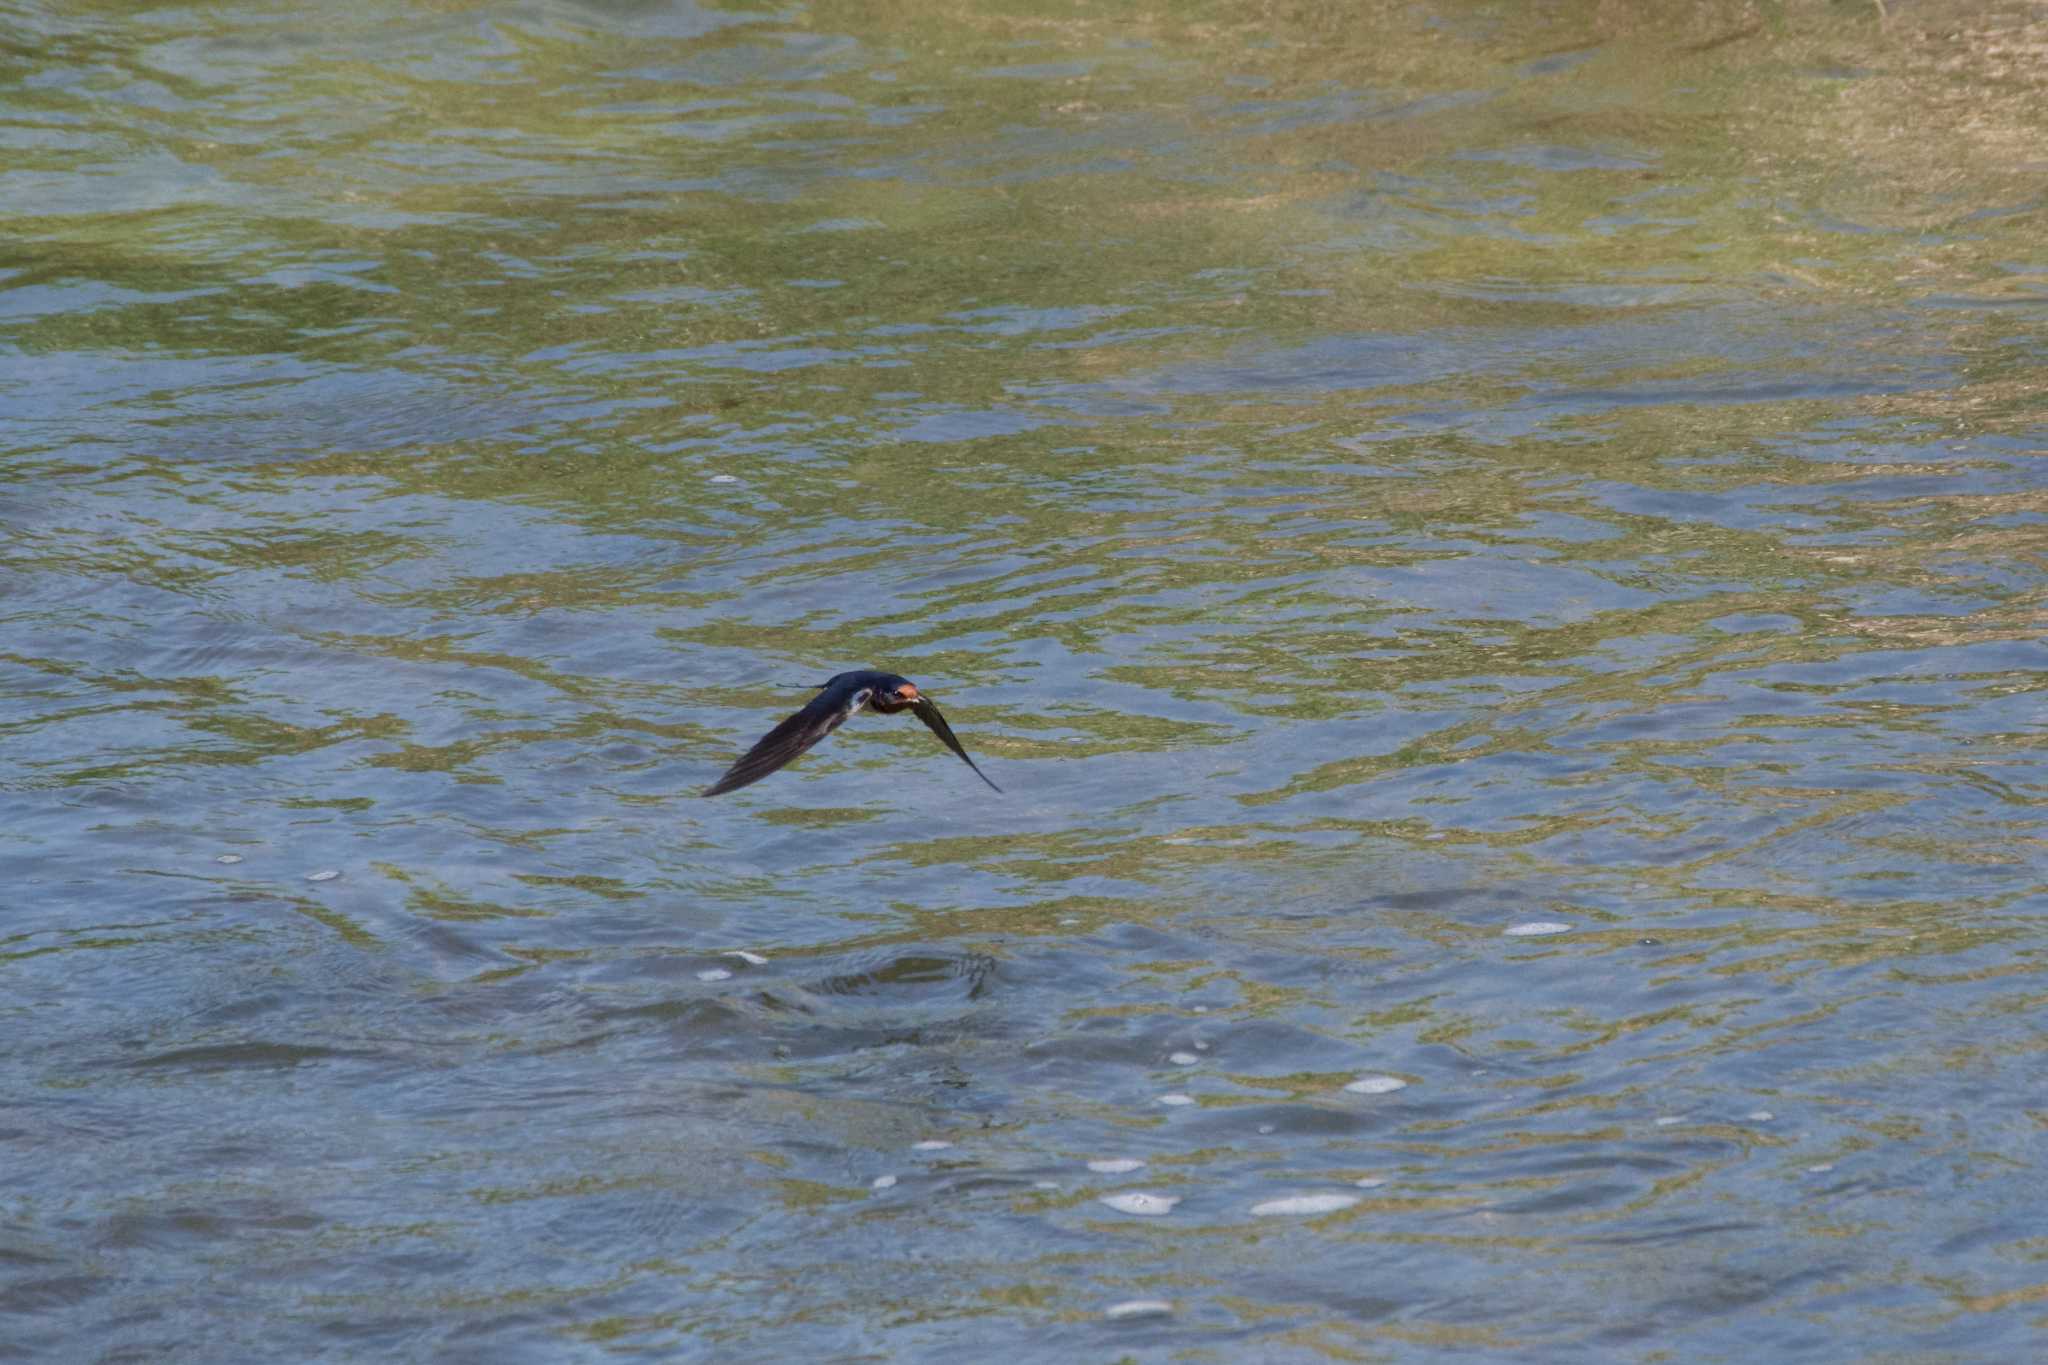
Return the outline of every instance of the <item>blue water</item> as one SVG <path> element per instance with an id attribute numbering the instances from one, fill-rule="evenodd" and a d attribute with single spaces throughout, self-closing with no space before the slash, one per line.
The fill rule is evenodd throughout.
<path id="1" fill-rule="evenodd" d="M 1438 2 L 1362 10 L 619 5 L 7 7 L 0 103 L 0 1124 L 0 1355 L 25 1359 L 954 1360 L 2022 1360 L 2038 1349 L 2048 797 L 2043 321 L 2037 13 L 2020 6 L 1790 6 L 1761 29 L 1734 3 L 1652 20 L 1585 3 L 1527 12 Z M 774 778 L 714 801 L 694 795 L 829 674 L 866 665 L 905 673 L 936 698 L 1000 797 L 909 718 L 865 714 Z"/>

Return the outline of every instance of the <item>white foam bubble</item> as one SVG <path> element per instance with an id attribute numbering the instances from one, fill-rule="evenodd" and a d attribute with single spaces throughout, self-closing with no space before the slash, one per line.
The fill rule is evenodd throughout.
<path id="1" fill-rule="evenodd" d="M 1255 1216 L 1304 1216 L 1330 1213 L 1356 1205 L 1360 1200 L 1358 1196 L 1339 1193 L 1323 1193 L 1285 1197 L 1255 1204 L 1250 1211 Z"/>
<path id="2" fill-rule="evenodd" d="M 912 1144 L 911 1150 L 920 1152 L 937 1151 L 949 1149 L 955 1145 L 951 1141 L 934 1139 L 926 1139 Z"/>
<path id="3" fill-rule="evenodd" d="M 765 956 L 746 950 L 732 950 L 723 954 L 723 956 L 736 958 L 750 965 L 756 966 L 768 964 L 769 959 Z"/>
<path id="4" fill-rule="evenodd" d="M 1681 1116 L 1658 1116 L 1654 1121 L 1654 1125 L 1660 1127 L 1668 1127 L 1678 1125 L 1684 1121 Z"/>
<path id="5" fill-rule="evenodd" d="M 245 860 L 242 855 L 229 853 L 220 855 L 215 860 L 218 864 L 229 865 L 239 864 Z"/>
<path id="6" fill-rule="evenodd" d="M 1173 1064 L 1179 1066 L 1191 1066 L 1196 1064 L 1200 1059 L 1195 1053 L 1184 1051 L 1176 1051 L 1169 1055 L 1168 1060 Z"/>
<path id="7" fill-rule="evenodd" d="M 1567 923 L 1543 921 L 1534 921 L 1514 925 L 1502 931 L 1504 936 L 1524 937 L 1545 936 L 1570 932 L 1573 926 Z"/>
<path id="8" fill-rule="evenodd" d="M 339 869 L 320 869 L 306 875 L 305 881 L 317 883 L 330 881 L 338 878 L 342 875 Z"/>
<path id="9" fill-rule="evenodd" d="M 1806 1167 L 1807 1173 L 1816 1174 L 1828 1173 L 1834 1170 L 1834 1163 L 1820 1163 Z"/>
<path id="10" fill-rule="evenodd" d="M 1756 1122 L 1771 1122 L 1775 1116 L 1772 1111 L 1761 1109 L 1749 1113 L 1746 1117 L 1750 1120 Z"/>
<path id="11" fill-rule="evenodd" d="M 714 967 L 701 970 L 696 973 L 697 979 L 706 982 L 717 982 L 730 979 L 733 975 L 730 970 Z"/>
<path id="12" fill-rule="evenodd" d="M 897 1184 L 898 1178 L 895 1174 L 885 1174 L 875 1178 L 871 1183 L 871 1188 L 878 1190 L 885 1190 L 893 1187 Z"/>
<path id="13" fill-rule="evenodd" d="M 734 483 L 739 481 L 736 477 L 728 474 L 716 474 L 709 477 L 709 482 L 716 483 Z"/>
<path id="14" fill-rule="evenodd" d="M 1208 1050 L 1212 1044 L 1206 1041 L 1198 1040 L 1193 1043 L 1194 1049 L 1199 1052 Z"/>
<path id="15" fill-rule="evenodd" d="M 1143 1168 L 1146 1164 L 1142 1159 L 1124 1158 L 1091 1160 L 1087 1162 L 1087 1169 L 1098 1174 L 1113 1175 L 1125 1174 Z"/>
<path id="16" fill-rule="evenodd" d="M 1384 1186 L 1387 1182 L 1385 1178 L 1370 1176 L 1360 1178 L 1352 1183 L 1358 1188 L 1367 1189 L 1374 1189 Z"/>
<path id="17" fill-rule="evenodd" d="M 1174 1306 L 1170 1301 L 1151 1299 L 1136 1299 L 1113 1304 L 1104 1309 L 1103 1315 L 1106 1319 L 1115 1320 L 1137 1317 L 1170 1315 L 1174 1310 Z"/>
<path id="18" fill-rule="evenodd" d="M 1396 1077 L 1384 1075 L 1374 1075 L 1360 1078 L 1344 1086 L 1345 1092 L 1361 1094 L 1382 1094 L 1394 1092 L 1407 1087 L 1409 1082 Z"/>
<path id="19" fill-rule="evenodd" d="M 1131 1191 L 1102 1196 L 1097 1201 L 1119 1212 L 1142 1216 L 1162 1216 L 1170 1212 L 1181 1200 L 1181 1196 L 1170 1196 L 1138 1191 Z"/>
<path id="20" fill-rule="evenodd" d="M 1176 1092 L 1159 1095 L 1156 1100 L 1157 1103 L 1171 1107 L 1189 1106 L 1196 1103 L 1193 1096 L 1183 1093 Z"/>

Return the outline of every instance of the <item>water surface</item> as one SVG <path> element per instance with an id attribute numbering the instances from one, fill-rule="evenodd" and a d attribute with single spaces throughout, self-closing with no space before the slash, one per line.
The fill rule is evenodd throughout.
<path id="1" fill-rule="evenodd" d="M 2048 22 L 2028 4 L 1077 6 L 579 4 L 138 7 L 12 3 L 0 56 L 0 990 L 5 1012 L 0 1342 L 24 1359 L 789 1359 L 2022 1359 L 2038 1350 L 2048 834 L 2048 500 L 2040 377 L 2048 360 Z M 783 775 L 716 802 L 692 795 L 827 674 L 871 664 L 916 677 L 1007 795 L 998 798 L 908 719 L 863 716 Z"/>

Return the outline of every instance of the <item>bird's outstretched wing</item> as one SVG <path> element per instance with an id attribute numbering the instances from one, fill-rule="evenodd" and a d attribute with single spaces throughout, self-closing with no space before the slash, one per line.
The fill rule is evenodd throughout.
<path id="1" fill-rule="evenodd" d="M 965 762 L 988 785 L 999 793 L 1003 790 L 984 775 L 962 746 L 935 704 L 927 697 L 919 696 L 911 705 L 911 710 L 941 741 Z"/>
<path id="2" fill-rule="evenodd" d="M 861 708 L 870 694 L 864 689 L 848 697 L 825 692 L 768 732 L 714 784 L 703 791 L 701 796 L 715 796 L 744 787 L 775 772 L 811 748 Z"/>

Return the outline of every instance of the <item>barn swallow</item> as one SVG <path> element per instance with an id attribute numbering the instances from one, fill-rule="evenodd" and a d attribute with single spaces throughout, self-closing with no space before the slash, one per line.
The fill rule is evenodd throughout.
<path id="1" fill-rule="evenodd" d="M 709 797 L 738 789 L 766 777 L 803 754 L 865 706 L 886 715 L 908 709 L 993 789 L 1001 791 L 972 761 L 934 703 L 906 678 L 874 670 L 859 670 L 840 674 L 818 686 L 820 694 L 795 714 L 781 722 L 732 765 L 719 780 L 700 794 Z"/>

